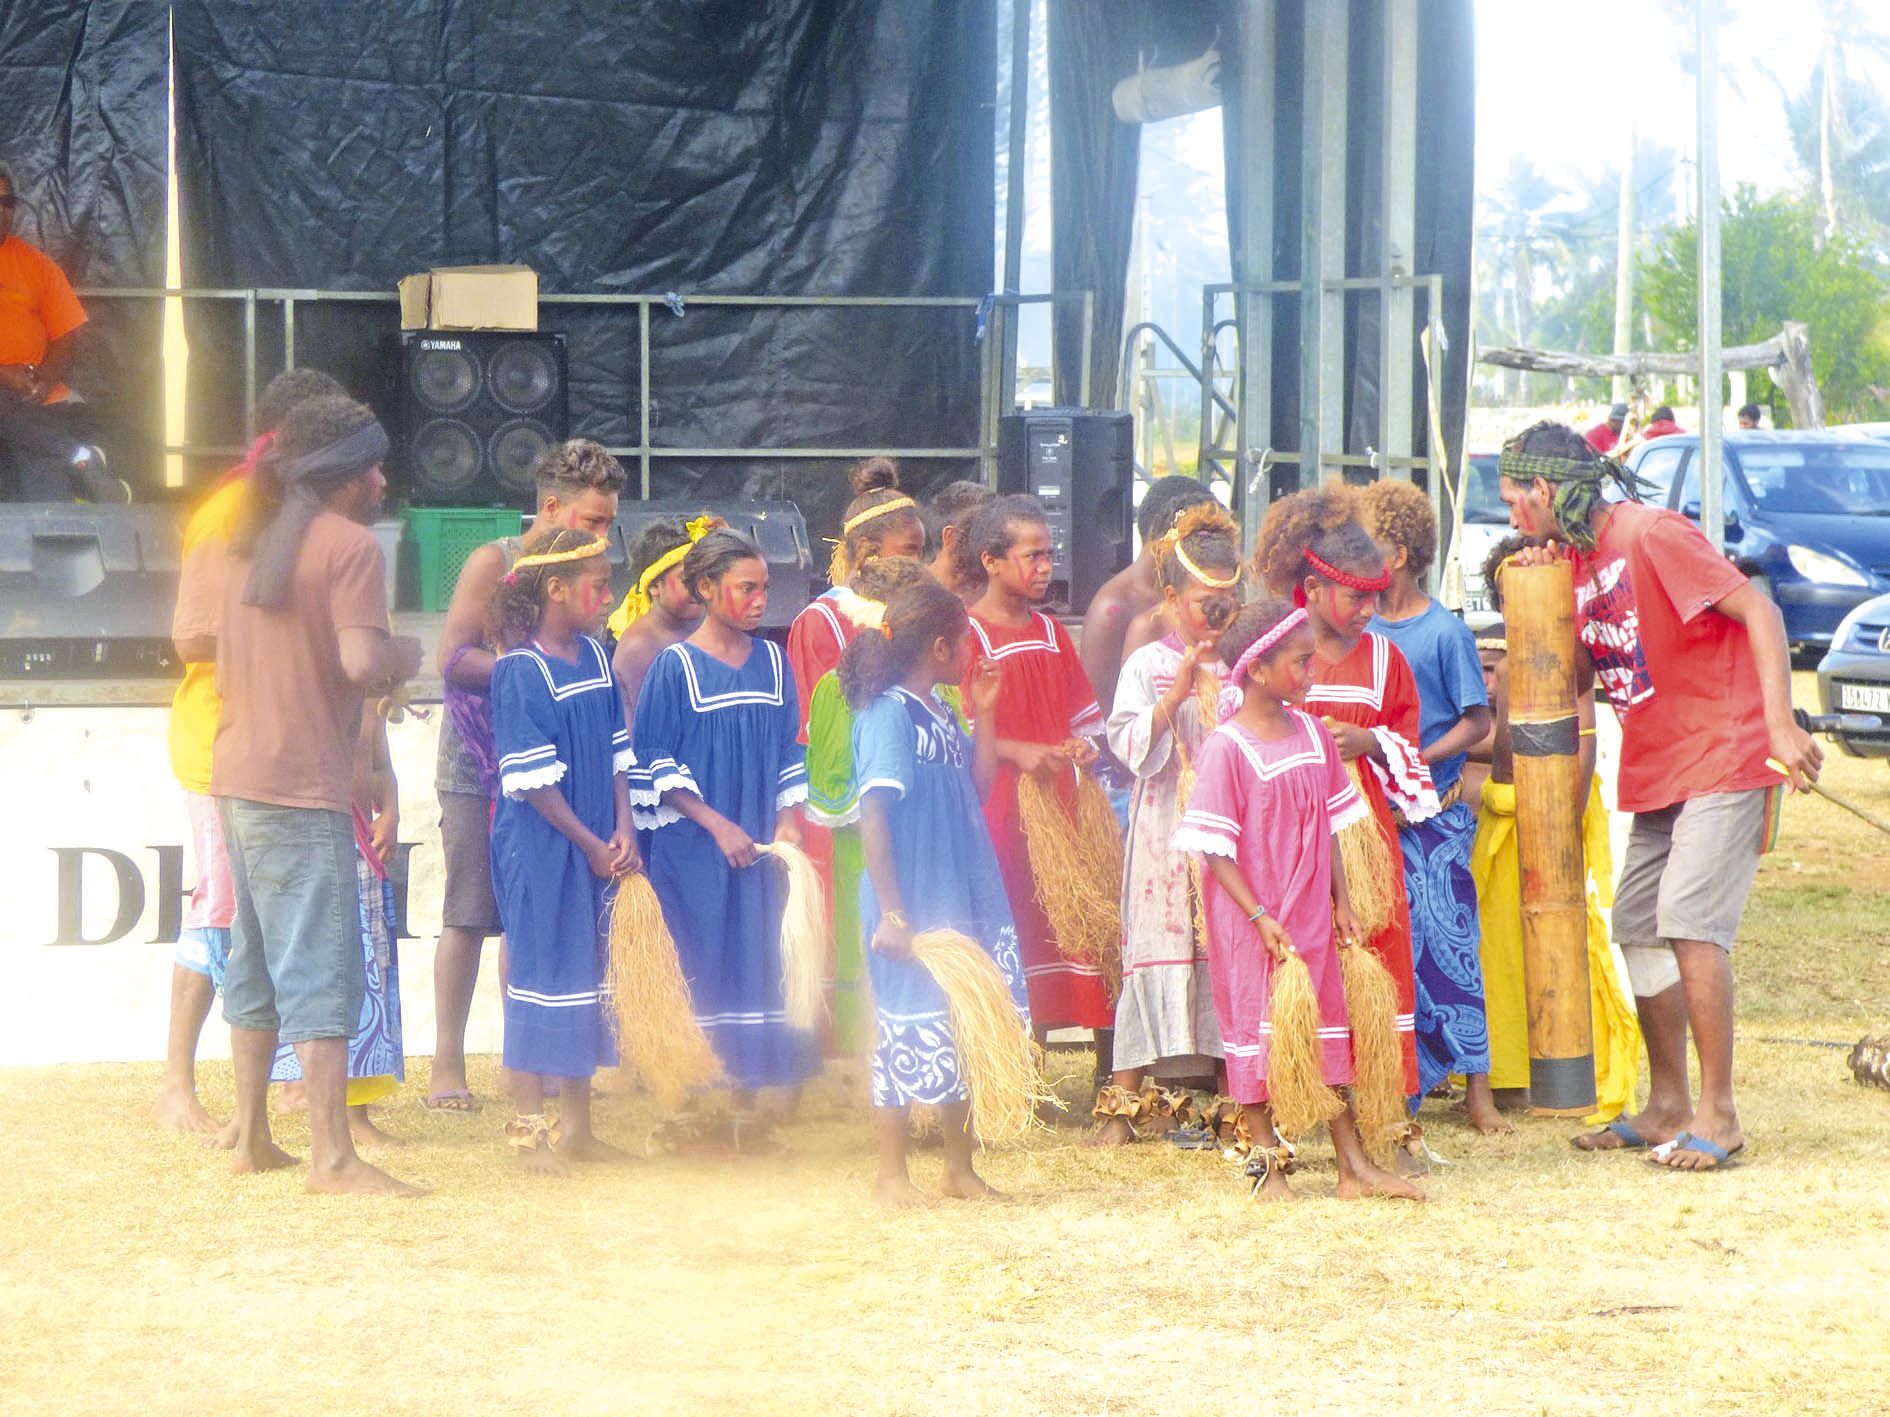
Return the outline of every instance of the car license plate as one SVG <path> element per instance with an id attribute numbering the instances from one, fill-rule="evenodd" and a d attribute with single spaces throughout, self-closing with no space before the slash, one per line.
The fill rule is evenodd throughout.
<path id="1" fill-rule="evenodd" d="M 1848 710 L 1883 713 L 1890 713 L 1890 685 L 1872 685 L 1848 683 L 1841 683 L 1836 686 L 1838 690 L 1838 706 L 1840 710 Z"/>

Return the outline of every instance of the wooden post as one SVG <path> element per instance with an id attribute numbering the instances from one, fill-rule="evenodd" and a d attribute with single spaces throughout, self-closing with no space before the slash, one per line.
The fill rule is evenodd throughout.
<path id="1" fill-rule="evenodd" d="M 1549 1115 L 1580 1115 L 1593 1110 L 1596 1100 L 1590 983 L 1588 974 L 1585 869 L 1581 824 L 1584 794 L 1579 780 L 1573 577 L 1566 561 L 1544 566 L 1511 566 L 1504 572 L 1502 590 L 1508 642 L 1509 728 L 1513 748 L 1533 1111 Z"/>

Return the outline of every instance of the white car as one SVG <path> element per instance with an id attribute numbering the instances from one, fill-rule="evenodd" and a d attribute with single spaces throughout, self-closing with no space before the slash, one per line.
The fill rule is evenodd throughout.
<path id="1" fill-rule="evenodd" d="M 1481 570 L 1491 548 L 1511 532 L 1508 510 L 1498 494 L 1499 479 L 1496 453 L 1471 453 L 1465 459 L 1463 531 L 1457 558 L 1462 569 L 1464 593 L 1463 620 L 1474 630 L 1482 629 L 1501 618 L 1493 609 Z"/>

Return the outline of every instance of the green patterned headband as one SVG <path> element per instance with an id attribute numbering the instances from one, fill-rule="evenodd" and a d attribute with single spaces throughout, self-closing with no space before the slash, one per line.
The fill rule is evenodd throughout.
<path id="1" fill-rule="evenodd" d="M 1605 483 L 1614 482 L 1630 498 L 1637 500 L 1645 484 L 1616 460 L 1600 455 L 1583 459 L 1547 456 L 1506 448 L 1499 454 L 1498 469 L 1501 476 L 1525 485 L 1541 477 L 1555 488 L 1551 509 L 1557 527 L 1570 543 L 1586 552 L 1596 549 L 1591 515 L 1602 502 Z"/>

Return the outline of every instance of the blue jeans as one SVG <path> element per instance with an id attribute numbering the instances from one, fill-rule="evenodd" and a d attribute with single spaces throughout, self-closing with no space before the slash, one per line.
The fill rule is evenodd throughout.
<path id="1" fill-rule="evenodd" d="M 235 904 L 231 951 L 224 978 L 224 1017 L 232 1027 L 277 1034 L 280 1042 L 290 1044 L 329 1038 L 352 1038 L 358 1026 L 366 986 L 352 822 L 346 814 L 221 797 L 218 801 L 230 862 Z"/>

